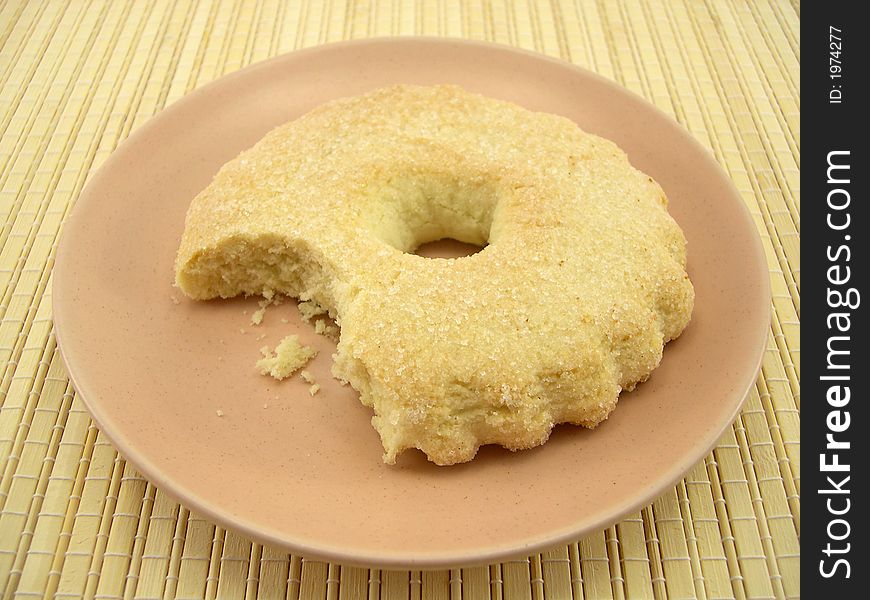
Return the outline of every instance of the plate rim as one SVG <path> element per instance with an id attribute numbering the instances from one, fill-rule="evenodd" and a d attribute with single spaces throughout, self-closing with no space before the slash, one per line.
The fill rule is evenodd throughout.
<path id="1" fill-rule="evenodd" d="M 419 552 L 412 557 L 366 551 L 364 555 L 343 548 L 297 540 L 285 535 L 277 535 L 243 518 L 235 517 L 210 500 L 188 490 L 184 484 L 166 476 L 145 456 L 138 453 L 112 426 L 112 420 L 100 410 L 98 401 L 93 403 L 77 369 L 68 359 L 64 342 L 63 323 L 71 318 L 66 311 L 70 303 L 63 300 L 64 286 L 52 284 L 51 297 L 56 344 L 70 380 L 94 422 L 118 452 L 146 478 L 175 501 L 202 514 L 215 522 L 261 543 L 278 547 L 308 558 L 368 567 L 437 569 L 450 567 L 493 563 L 558 546 L 609 526 L 645 506 L 670 488 L 715 447 L 721 436 L 734 422 L 750 393 L 761 370 L 772 314 L 769 270 L 761 238 L 750 211 L 733 182 L 719 161 L 680 123 L 646 99 L 614 81 L 578 65 L 540 53 L 509 45 L 457 37 L 408 35 L 404 36 L 384 36 L 340 41 L 303 48 L 260 61 L 219 77 L 166 106 L 121 141 L 87 182 L 67 215 L 60 232 L 52 275 L 55 280 L 68 261 L 74 260 L 70 245 L 69 225 L 79 220 L 91 202 L 91 192 L 122 157 L 124 150 L 159 125 L 166 113 L 195 102 L 229 82 L 285 61 L 312 53 L 338 51 L 361 46 L 424 43 L 446 46 L 465 46 L 484 51 L 504 52 L 550 63 L 595 80 L 615 93 L 625 95 L 642 104 L 665 123 L 713 168 L 727 189 L 744 225 L 750 232 L 752 265 L 767 276 L 761 277 L 759 295 L 767 300 L 763 309 L 765 328 L 759 328 L 752 346 L 755 354 L 753 374 L 734 389 L 741 389 L 742 399 L 736 403 L 721 426 L 713 427 L 694 447 L 696 451 L 686 453 L 669 469 L 628 500 L 617 504 L 594 519 L 528 538 L 520 546 L 475 546 L 472 552 Z"/>

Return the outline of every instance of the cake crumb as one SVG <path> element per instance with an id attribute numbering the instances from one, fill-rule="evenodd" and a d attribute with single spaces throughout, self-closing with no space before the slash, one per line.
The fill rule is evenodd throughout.
<path id="1" fill-rule="evenodd" d="M 180 304 L 180 300 L 174 295 L 171 295 L 170 298 L 173 304 L 178 305 Z"/>
<path id="2" fill-rule="evenodd" d="M 263 294 L 264 298 L 258 301 L 259 309 L 252 314 L 251 320 L 251 324 L 256 326 L 262 323 L 267 308 L 274 303 L 276 303 L 277 297 L 273 291 L 268 289 L 264 289 Z"/>
<path id="3" fill-rule="evenodd" d="M 339 337 L 339 328 L 334 325 L 328 324 L 322 319 L 318 319 L 315 323 L 315 333 L 316 333 L 337 342 Z"/>
<path id="4" fill-rule="evenodd" d="M 309 387 L 309 393 L 312 397 L 313 396 L 318 393 L 320 389 L 320 385 L 315 383 Z"/>
<path id="5" fill-rule="evenodd" d="M 328 314 L 328 310 L 313 300 L 306 300 L 298 303 L 299 314 L 304 322 L 313 323 L 317 334 L 322 335 L 334 341 L 338 341 L 339 329 L 334 325 L 329 324 L 322 318 Z M 281 322 L 286 322 L 283 318 Z"/>
<path id="6" fill-rule="evenodd" d="M 259 341 L 265 339 L 267 336 L 267 334 L 263 333 L 265 334 L 262 334 L 256 338 L 258 342 Z"/>
<path id="7" fill-rule="evenodd" d="M 289 323 L 289 320 L 286 318 L 281 317 L 283 318 L 280 319 L 283 324 L 285 324 Z"/>
<path id="8" fill-rule="evenodd" d="M 246 329 L 244 328 L 240 328 L 240 333 L 244 335 L 245 334 L 247 333 Z"/>
<path id="9" fill-rule="evenodd" d="M 256 365 L 262 375 L 270 375 L 279 381 L 288 377 L 304 365 L 317 354 L 316 350 L 301 344 L 297 335 L 291 335 L 282 339 L 273 352 L 266 346 L 262 347 L 260 351 L 264 358 L 257 361 Z"/>
<path id="10" fill-rule="evenodd" d="M 306 300 L 298 303 L 299 312 L 302 320 L 309 323 L 316 317 L 327 313 L 327 310 L 316 302 L 312 300 Z"/>
<path id="11" fill-rule="evenodd" d="M 310 384 L 316 383 L 315 382 L 315 380 L 313 376 L 309 371 L 305 370 L 304 370 L 300 372 L 300 374 L 301 378 L 306 382 Z"/>
<path id="12" fill-rule="evenodd" d="M 268 404 L 263 404 L 263 409 L 267 409 L 268 408 Z"/>
<path id="13" fill-rule="evenodd" d="M 222 417 L 224 416 L 224 412 L 222 410 L 218 409 L 217 411 L 216 409 L 216 414 L 218 417 Z"/>

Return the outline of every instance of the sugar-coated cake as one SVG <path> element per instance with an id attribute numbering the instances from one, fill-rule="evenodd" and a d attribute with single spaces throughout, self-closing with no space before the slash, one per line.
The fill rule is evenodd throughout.
<path id="1" fill-rule="evenodd" d="M 260 142 L 225 165 L 190 207 L 176 262 L 177 285 L 194 300 L 277 291 L 325 307 L 341 329 L 332 373 L 351 384 L 374 413 L 372 424 L 380 435 L 389 464 L 405 449 L 419 448 L 435 463 L 447 465 L 471 460 L 482 444 L 498 444 L 515 450 L 543 444 L 556 423 L 567 422 L 592 427 L 607 418 L 621 393 L 647 378 L 660 362 L 664 343 L 680 335 L 690 318 L 695 294 L 686 272 L 686 240 L 667 210 L 667 200 L 658 183 L 634 168 L 615 143 L 584 132 L 568 119 L 467 92 L 459 87 L 398 85 L 331 102 L 269 132 Z M 419 244 L 446 237 L 485 246 L 478 254 L 455 259 L 424 258 L 411 253 Z"/>

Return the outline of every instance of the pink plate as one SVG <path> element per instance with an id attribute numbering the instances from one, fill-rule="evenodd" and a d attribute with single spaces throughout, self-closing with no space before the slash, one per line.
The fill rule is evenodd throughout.
<path id="1" fill-rule="evenodd" d="M 655 499 L 704 456 L 734 419 L 757 374 L 769 328 L 769 287 L 767 266 L 753 221 L 731 182 L 709 154 L 677 124 L 644 101 L 609 81 L 566 63 L 509 48 L 457 40 L 400 38 L 340 43 L 297 52 L 249 67 L 212 83 L 162 112 L 128 139 L 92 179 L 67 222 L 57 255 L 53 293 L 57 337 L 73 383 L 99 426 L 128 460 L 164 491 L 218 523 L 261 541 L 312 557 L 365 565 L 428 568 L 492 561 L 555 546 L 604 527 Z M 421 84 L 452 83 L 533 109 L 566 115 L 588 131 L 610 138 L 626 150 L 633 164 L 655 178 L 668 193 L 672 213 L 689 240 L 689 272 L 697 293 L 694 318 L 683 336 L 666 347 L 663 363 L 648 382 L 622 398 L 613 416 L 595 431 L 562 425 L 541 448 L 515 453 L 487 446 L 472 463 L 439 469 L 418 453 L 406 452 L 395 466 L 382 465 L 380 443 L 355 392 L 328 377 L 334 345 L 300 321 L 293 302 L 269 310 L 260 328 L 248 324 L 257 299 L 190 302 L 172 287 L 173 263 L 188 205 L 222 165 L 274 127 L 326 101 L 398 82 Z M 321 352 L 309 367 L 323 388 L 314 398 L 297 378 L 280 383 L 259 375 L 252 366 L 260 348 L 294 331 Z"/>

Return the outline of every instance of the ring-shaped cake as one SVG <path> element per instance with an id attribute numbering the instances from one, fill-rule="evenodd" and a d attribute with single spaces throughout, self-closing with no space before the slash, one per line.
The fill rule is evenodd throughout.
<path id="1" fill-rule="evenodd" d="M 455 86 L 398 86 L 330 102 L 276 129 L 224 167 L 190 205 L 176 264 L 176 284 L 194 300 L 277 292 L 322 305 L 342 328 L 332 373 L 358 390 L 363 403 L 374 408 L 372 423 L 380 435 L 389 464 L 405 449 L 418 448 L 439 465 L 471 461 L 481 445 L 493 443 L 517 450 L 545 443 L 554 425 L 565 422 L 594 427 L 611 414 L 620 393 L 647 379 L 661 360 L 664 344 L 682 333 L 691 316 L 695 293 L 686 273 L 686 241 L 667 211 L 667 200 L 659 184 L 633 167 L 616 144 L 585 132 L 568 119 L 473 94 Z M 445 237 L 485 247 L 479 253 L 455 259 L 425 258 L 412 253 L 420 244 Z"/>

